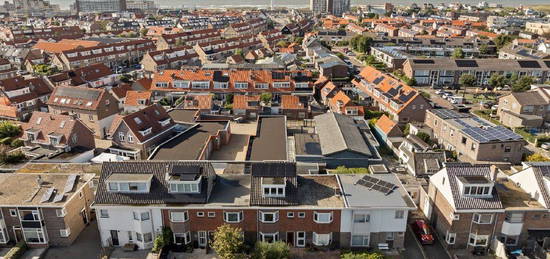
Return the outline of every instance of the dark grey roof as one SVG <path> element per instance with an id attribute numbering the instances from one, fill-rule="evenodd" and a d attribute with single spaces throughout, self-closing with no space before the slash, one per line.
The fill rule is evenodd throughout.
<path id="1" fill-rule="evenodd" d="M 458 179 L 459 177 L 470 176 L 483 176 L 488 179 L 492 179 L 490 165 L 471 165 L 463 163 L 448 163 L 446 166 L 446 172 L 448 176 L 455 207 L 457 209 L 502 209 L 503 207 L 498 194 L 495 188 L 493 188 L 492 198 L 484 198 L 464 196 L 459 188 Z"/>
<path id="2" fill-rule="evenodd" d="M 286 124 L 286 116 L 274 116 L 272 117 L 260 117 L 258 124 L 258 130 L 256 136 L 251 139 L 251 144 L 249 150 L 249 160 L 255 161 L 276 160 L 287 160 L 287 147 Z"/>
<path id="3" fill-rule="evenodd" d="M 418 152 L 414 154 L 413 164 L 414 164 L 415 173 L 417 177 L 428 176 L 432 175 L 436 173 L 441 169 L 446 158 L 444 152 Z"/>
<path id="4" fill-rule="evenodd" d="M 254 177 L 296 177 L 296 164 L 289 162 L 266 162 L 264 163 L 253 163 L 251 166 L 251 175 Z"/>
<path id="5" fill-rule="evenodd" d="M 294 134 L 295 146 L 295 151 L 296 155 L 316 155 L 320 156 L 322 153 L 321 154 L 321 149 L 319 141 L 319 137 L 315 134 L 305 133 L 300 133 L 298 134 Z"/>
<path id="6" fill-rule="evenodd" d="M 550 177 L 550 164 L 546 163 L 544 164 L 539 164 L 541 165 L 534 164 L 532 165 L 534 174 L 537 181 L 537 183 L 541 191 L 541 195 L 542 195 L 547 207 L 550 206 L 550 194 L 544 179 L 546 177 Z"/>
<path id="7" fill-rule="evenodd" d="M 85 87 L 81 88 L 72 87 L 68 88 L 64 87 L 58 87 L 56 92 L 54 93 L 58 96 L 61 96 L 74 98 L 78 98 L 88 100 L 96 100 L 100 97 L 101 92 L 94 89 L 84 88 Z"/>
<path id="8" fill-rule="evenodd" d="M 335 113 L 328 113 L 320 115 L 314 117 L 316 132 L 318 133 L 321 146 L 322 155 L 331 155 L 343 151 L 350 151 L 365 155 L 366 156 L 372 156 L 372 153 L 367 142 L 359 128 L 359 125 L 356 124 L 353 118 L 343 115 Z"/>
<path id="9" fill-rule="evenodd" d="M 529 91 L 527 92 L 519 92 L 511 93 L 512 96 L 517 100 L 519 104 L 526 105 L 545 105 L 549 103 L 537 92 L 535 91 Z"/>
<path id="10" fill-rule="evenodd" d="M 207 192 L 212 188 L 208 188 L 208 178 L 215 178 L 215 171 L 211 164 L 207 162 L 191 161 L 128 161 L 126 162 L 107 162 L 103 163 L 95 201 L 96 204 L 110 204 L 114 205 L 118 204 L 137 205 L 162 204 L 187 204 L 192 203 L 199 204 L 207 202 Z M 173 166 L 183 166 L 188 169 L 195 171 L 200 171 L 203 178 L 200 194 L 179 194 L 169 193 L 169 186 L 165 178 L 166 174 L 171 172 Z M 107 185 L 106 180 L 114 173 L 119 174 L 153 174 L 149 193 L 125 193 L 111 192 L 107 191 Z"/>
<path id="11" fill-rule="evenodd" d="M 298 183 L 296 175 L 296 167 L 294 163 L 284 162 L 267 162 L 265 163 L 257 163 L 251 165 L 251 172 L 252 178 L 251 182 L 250 205 L 255 206 L 281 206 L 296 205 L 299 203 L 297 193 Z M 261 183 L 262 177 L 285 177 L 286 184 L 285 197 L 263 197 L 263 190 L 261 187 Z"/>

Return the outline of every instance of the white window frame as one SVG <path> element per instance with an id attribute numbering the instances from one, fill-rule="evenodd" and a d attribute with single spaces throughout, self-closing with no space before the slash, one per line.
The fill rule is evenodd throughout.
<path id="1" fill-rule="evenodd" d="M 260 239 L 262 242 L 266 242 L 265 239 L 266 236 L 271 236 L 273 238 L 273 242 L 275 242 L 279 241 L 279 232 L 270 233 L 266 233 L 260 232 Z"/>
<path id="2" fill-rule="evenodd" d="M 304 212 L 298 212 L 298 218 L 305 218 L 306 217 L 306 213 Z"/>
<path id="3" fill-rule="evenodd" d="M 468 245 L 473 246 L 478 246 L 485 247 L 488 245 L 489 241 L 489 235 L 478 235 L 470 233 L 469 235 L 468 244 Z M 485 238 L 485 244 L 478 244 L 478 239 L 483 239 L 484 236 Z M 474 239 L 474 243 L 471 242 L 471 239 Z M 481 237 L 483 238 L 478 238 Z"/>
<path id="4" fill-rule="evenodd" d="M 287 218 L 294 218 L 294 212 L 287 212 Z"/>
<path id="5" fill-rule="evenodd" d="M 191 243 L 191 236 L 189 231 L 182 233 L 173 233 L 174 239 L 174 243 L 178 245 L 180 245 L 183 243 L 177 243 L 176 241 L 176 237 L 179 236 L 183 237 L 184 241 L 183 245 L 184 244 L 188 244 Z"/>
<path id="6" fill-rule="evenodd" d="M 66 214 L 66 209 L 64 208 L 60 208 L 62 209 L 56 209 L 56 216 L 59 217 L 64 217 L 67 213 Z"/>
<path id="7" fill-rule="evenodd" d="M 189 220 L 189 216 L 188 211 L 171 211 L 170 214 L 170 221 L 173 222 L 186 222 Z M 181 216 L 177 216 L 180 215 L 181 213 Z"/>
<path id="8" fill-rule="evenodd" d="M 405 214 L 405 211 L 403 210 L 396 210 L 395 213 L 395 219 L 403 219 Z"/>
<path id="9" fill-rule="evenodd" d="M 137 221 L 146 221 L 151 219 L 151 215 L 150 215 L 149 211 L 133 211 L 133 219 Z"/>
<path id="10" fill-rule="evenodd" d="M 445 236 L 445 240 L 447 244 L 451 245 L 455 244 L 456 240 L 456 233 L 453 233 L 447 232 L 447 235 Z"/>
<path id="11" fill-rule="evenodd" d="M 18 214 L 16 209 L 9 209 L 10 216 L 13 217 L 17 217 L 18 215 Z"/>
<path id="12" fill-rule="evenodd" d="M 317 246 L 329 246 L 332 240 L 332 233 L 324 234 L 318 234 L 315 232 L 313 232 L 312 241 L 313 244 Z M 326 238 L 328 238 L 327 243 L 322 242 L 320 241 L 325 241 Z M 322 238 L 322 240 L 318 240 L 321 238 Z"/>
<path id="13" fill-rule="evenodd" d="M 314 217 L 313 218 L 314 222 L 318 223 L 319 224 L 327 224 L 332 223 L 333 219 L 333 213 L 331 212 L 319 212 L 315 211 L 314 213 Z M 320 220 L 319 216 L 327 216 L 324 214 L 328 214 L 328 221 L 324 221 Z"/>
<path id="14" fill-rule="evenodd" d="M 228 212 L 224 212 L 224 221 L 227 223 L 239 223 L 243 221 L 244 216 L 242 211 L 237 211 L 239 212 L 234 211 L 230 211 Z M 238 218 L 237 221 L 229 221 L 229 217 L 230 213 L 232 215 L 236 214 Z"/>
<path id="15" fill-rule="evenodd" d="M 279 218 L 279 212 L 277 211 L 270 211 L 268 212 L 260 211 L 260 221 L 263 223 L 274 223 L 278 222 Z M 272 216 L 272 220 L 266 220 L 266 215 L 270 215 Z"/>
<path id="16" fill-rule="evenodd" d="M 295 242 L 296 247 L 305 247 L 306 243 L 307 233 L 304 231 L 297 231 L 295 235 L 296 235 L 296 244 Z M 303 234 L 303 237 L 300 237 L 300 234 Z"/>
<path id="17" fill-rule="evenodd" d="M 39 228 L 36 229 L 32 228 L 28 228 L 26 229 L 22 229 L 23 234 L 25 242 L 29 244 L 46 244 L 47 242 L 43 229 Z M 31 242 L 27 240 L 27 237 L 26 232 L 31 232 L 34 231 L 37 233 L 39 241 L 37 242 Z"/>
<path id="18" fill-rule="evenodd" d="M 198 211 L 200 212 L 196 212 L 196 216 L 199 217 L 204 217 L 205 215 L 206 214 L 202 211 Z"/>
<path id="19" fill-rule="evenodd" d="M 65 228 L 67 229 L 60 229 L 60 236 L 63 237 L 69 237 L 71 232 L 70 233 L 70 228 Z"/>
<path id="20" fill-rule="evenodd" d="M 366 223 L 370 222 L 370 214 L 362 213 L 358 213 L 360 214 L 354 214 L 353 217 L 353 222 L 356 223 Z"/>
<path id="21" fill-rule="evenodd" d="M 355 234 L 357 235 L 352 235 L 351 238 L 350 243 L 352 247 L 369 247 L 370 243 L 370 235 L 368 234 Z M 354 237 L 358 238 L 362 238 L 362 240 L 361 244 L 354 244 Z"/>
<path id="22" fill-rule="evenodd" d="M 107 209 L 102 209 L 98 210 L 100 211 L 100 218 L 109 218 L 109 213 Z"/>
<path id="23" fill-rule="evenodd" d="M 477 224 L 485 225 L 486 224 L 492 224 L 493 220 L 493 214 L 492 214 L 474 213 L 473 218 L 472 216 L 472 221 Z M 485 221 L 484 223 L 483 218 L 483 217 L 487 217 L 485 216 L 490 216 L 490 220 L 487 222 Z"/>
<path id="24" fill-rule="evenodd" d="M 216 217 L 216 212 L 208 212 L 207 215 L 209 218 L 213 218 Z"/>

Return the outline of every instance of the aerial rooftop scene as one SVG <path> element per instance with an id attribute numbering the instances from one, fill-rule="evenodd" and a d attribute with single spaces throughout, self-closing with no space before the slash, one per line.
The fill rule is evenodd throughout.
<path id="1" fill-rule="evenodd" d="M 369 0 L 8 0 L 0 2 L 0 259 L 317 259 L 393 259 L 550 258 L 550 3 L 546 0 L 443 1 Z"/>

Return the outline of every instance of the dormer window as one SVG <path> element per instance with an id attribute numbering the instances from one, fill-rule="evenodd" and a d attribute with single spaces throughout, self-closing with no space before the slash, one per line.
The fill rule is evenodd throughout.
<path id="1" fill-rule="evenodd" d="M 493 182 L 492 182 L 484 176 L 462 176 L 458 178 L 462 190 L 462 194 L 466 196 L 481 197 L 490 197 L 492 194 Z"/>
<path id="2" fill-rule="evenodd" d="M 50 137 L 50 141 L 51 145 L 56 146 L 54 145 L 59 145 L 59 137 L 55 136 L 50 136 L 49 139 Z"/>
<path id="3" fill-rule="evenodd" d="M 186 168 L 174 167 L 170 173 L 167 173 L 166 178 L 169 184 L 169 191 L 172 193 L 200 193 L 200 184 L 202 183 L 202 179 L 201 172 L 202 168 Z"/>
<path id="4" fill-rule="evenodd" d="M 171 120 L 170 118 L 165 118 L 167 119 L 161 120 L 159 122 L 163 127 L 169 124 Z"/>
<path id="5" fill-rule="evenodd" d="M 261 183 L 263 192 L 262 192 L 264 197 L 285 197 L 286 181 L 287 180 L 283 177 L 264 177 L 261 179 Z"/>
<path id="6" fill-rule="evenodd" d="M 113 192 L 133 192 L 144 193 L 149 192 L 150 187 L 151 183 L 151 180 L 153 176 L 152 174 L 121 174 L 115 173 L 110 176 L 107 180 L 108 191 Z"/>
<path id="7" fill-rule="evenodd" d="M 28 131 L 26 132 L 27 138 L 29 141 L 33 141 L 36 140 L 36 132 L 32 132 Z"/>
<path id="8" fill-rule="evenodd" d="M 147 129 L 139 131 L 142 136 L 146 136 L 150 134 L 151 134 L 152 128 L 147 128 Z"/>

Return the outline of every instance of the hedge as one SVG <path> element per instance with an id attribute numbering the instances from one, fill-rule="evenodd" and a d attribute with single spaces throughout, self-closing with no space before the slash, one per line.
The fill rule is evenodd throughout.
<path id="1" fill-rule="evenodd" d="M 21 257 L 23 257 L 22 256 L 28 248 L 26 243 L 22 241 L 18 243 L 5 254 L 3 258 L 6 259 L 17 259 Z"/>

